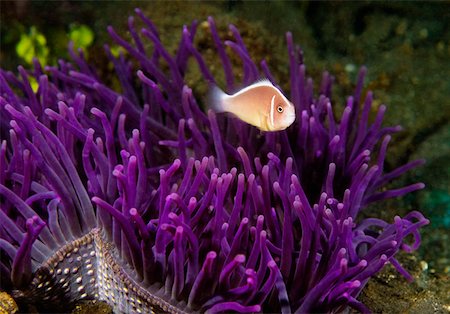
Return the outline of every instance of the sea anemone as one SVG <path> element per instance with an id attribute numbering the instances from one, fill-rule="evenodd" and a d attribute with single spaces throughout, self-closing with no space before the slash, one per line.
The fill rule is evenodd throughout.
<path id="1" fill-rule="evenodd" d="M 369 311 L 357 298 L 367 281 L 389 263 L 408 279 L 412 279 L 394 257 L 401 250 L 412 253 L 420 244 L 419 228 L 429 222 L 417 210 L 389 222 L 376 218 L 358 219 L 358 214 L 366 205 L 423 188 L 422 182 L 394 190 L 387 189 L 386 184 L 423 161 L 414 161 L 386 173 L 383 168 L 389 140 L 400 127 L 381 127 L 386 106 L 380 106 L 373 122 L 368 122 L 373 101 L 371 91 L 362 97 L 365 68 L 361 68 L 353 96 L 348 98 L 341 118 L 335 119 L 330 100 L 333 77 L 324 73 L 318 97 L 314 97 L 312 80 L 306 76 L 300 48 L 294 45 L 291 33 L 287 34 L 290 75 L 290 98 L 296 109 L 296 123 L 285 131 L 265 133 L 230 116 L 219 115 L 204 109 L 202 98 L 186 85 L 185 78 L 189 58 L 196 60 L 205 83 L 217 84 L 202 55 L 193 42 L 197 24 L 184 28 L 176 55 L 170 55 L 161 43 L 157 29 L 139 10 L 135 10 L 145 26 L 137 33 L 132 16 L 128 21 L 132 42 L 125 40 L 109 27 L 110 36 L 127 52 L 116 57 L 106 45 L 106 55 L 113 64 L 122 90 L 114 90 L 106 85 L 94 67 L 87 62 L 82 52 L 69 47 L 72 63 L 60 60 L 58 66 L 42 68 L 38 61 L 30 72 L 19 66 L 17 75 L 1 70 L 1 86 L 0 211 L 1 289 L 10 291 L 16 300 L 36 305 L 39 310 L 63 310 L 74 301 L 91 298 L 104 300 L 118 312 L 239 312 L 337 312 L 349 306 L 363 312 Z M 227 91 L 251 83 L 261 76 L 235 26 L 229 25 L 235 41 L 221 41 L 213 19 L 209 17 L 208 24 L 224 73 Z M 230 47 L 242 61 L 243 81 L 237 84 L 231 59 L 225 46 Z M 264 76 L 276 84 L 266 62 L 260 64 Z M 35 79 L 39 87 L 35 90 L 30 86 Z"/>

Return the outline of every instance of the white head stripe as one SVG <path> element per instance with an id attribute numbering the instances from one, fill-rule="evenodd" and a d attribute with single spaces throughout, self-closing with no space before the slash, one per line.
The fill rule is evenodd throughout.
<path id="1" fill-rule="evenodd" d="M 270 118 L 271 126 L 274 127 L 274 118 L 275 104 L 274 102 L 276 95 L 274 95 L 271 100 Z"/>

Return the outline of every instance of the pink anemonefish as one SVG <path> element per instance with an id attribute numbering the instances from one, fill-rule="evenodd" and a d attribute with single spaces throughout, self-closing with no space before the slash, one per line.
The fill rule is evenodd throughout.
<path id="1" fill-rule="evenodd" d="M 219 112 L 228 112 L 233 114 L 243 121 L 256 127 L 263 131 L 278 131 L 283 130 L 290 126 L 295 120 L 295 109 L 293 104 L 283 95 L 281 91 L 277 88 L 267 79 L 263 79 L 254 83 L 231 95 L 226 94 L 216 86 L 212 87 L 209 97 L 209 104 L 214 111 Z"/>

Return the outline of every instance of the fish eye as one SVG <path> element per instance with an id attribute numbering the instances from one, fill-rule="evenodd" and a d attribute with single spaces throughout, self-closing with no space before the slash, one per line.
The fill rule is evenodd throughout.
<path id="1" fill-rule="evenodd" d="M 277 108 L 277 111 L 280 113 L 282 113 L 284 109 L 283 108 L 280 104 Z"/>

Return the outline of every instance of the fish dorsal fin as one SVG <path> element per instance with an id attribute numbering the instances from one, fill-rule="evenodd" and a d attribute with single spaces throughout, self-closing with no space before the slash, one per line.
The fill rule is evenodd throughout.
<path id="1" fill-rule="evenodd" d="M 248 85 L 232 94 L 232 96 L 240 95 L 241 94 L 247 92 L 247 91 L 256 87 L 259 87 L 264 86 L 269 87 L 276 88 L 271 82 L 271 81 L 266 78 L 263 78 L 258 80 L 253 83 Z"/>
<path id="2" fill-rule="evenodd" d="M 262 77 L 251 84 L 247 86 L 266 86 L 275 87 L 274 85 L 269 79 Z"/>

